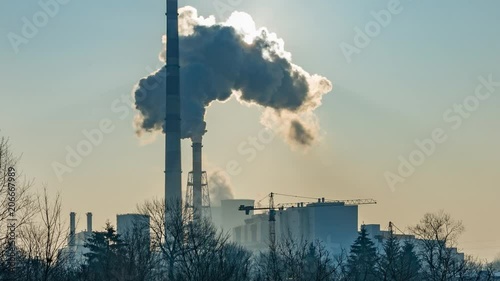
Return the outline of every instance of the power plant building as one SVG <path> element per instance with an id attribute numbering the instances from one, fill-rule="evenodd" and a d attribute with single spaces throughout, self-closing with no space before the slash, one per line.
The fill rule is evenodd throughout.
<path id="1" fill-rule="evenodd" d="M 67 246 L 61 250 L 60 254 L 68 258 L 70 261 L 66 266 L 74 268 L 78 267 L 86 261 L 85 254 L 91 251 L 85 247 L 86 241 L 91 237 L 92 233 L 92 213 L 89 212 L 85 214 L 87 219 L 86 223 L 87 229 L 80 232 L 76 232 L 76 213 L 71 211 L 70 216 L 70 229 L 68 239 Z"/>
<path id="2" fill-rule="evenodd" d="M 358 205 L 347 205 L 343 203 L 318 202 L 318 203 L 303 204 L 299 203 L 294 207 L 276 211 L 276 220 L 275 224 L 277 241 L 286 237 L 291 237 L 295 239 L 302 239 L 308 241 L 321 240 L 332 252 L 338 252 L 344 248 L 348 249 L 358 234 Z M 234 241 L 239 243 L 251 250 L 263 250 L 267 249 L 270 241 L 269 236 L 269 214 L 257 214 L 246 218 L 244 224 L 233 228 L 233 235 Z"/>
<path id="3" fill-rule="evenodd" d="M 249 216 L 245 214 L 245 212 L 238 211 L 239 206 L 244 205 L 254 205 L 255 200 L 245 199 L 225 199 L 220 201 L 220 207 L 219 204 L 210 207 L 211 211 L 211 220 L 215 227 L 229 233 L 231 235 L 235 227 L 245 224 L 245 220 L 249 218 Z M 249 213 L 253 215 L 253 211 Z"/>
<path id="4" fill-rule="evenodd" d="M 255 200 L 243 199 L 229 199 L 225 200 L 221 200 L 221 210 L 222 228 L 229 231 L 238 226 L 243 224 L 248 217 L 244 212 L 238 211 L 239 205 L 254 205 Z M 253 214 L 253 212 L 250 213 Z"/>
<path id="5" fill-rule="evenodd" d="M 116 220 L 117 218 L 117 233 L 121 238 L 126 239 L 132 235 L 136 235 L 140 234 L 141 236 L 149 239 L 150 235 L 150 220 L 149 216 L 138 214 L 118 214 Z"/>

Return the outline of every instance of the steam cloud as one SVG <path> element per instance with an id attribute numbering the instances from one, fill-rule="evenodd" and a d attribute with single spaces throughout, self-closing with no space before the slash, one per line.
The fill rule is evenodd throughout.
<path id="1" fill-rule="evenodd" d="M 220 206 L 222 200 L 231 199 L 235 198 L 232 191 L 232 187 L 229 176 L 224 172 L 219 170 L 219 171 L 212 172 L 208 180 L 208 184 L 209 188 L 211 203 L 212 206 Z"/>
<path id="2" fill-rule="evenodd" d="M 242 103 L 259 105 L 265 108 L 261 123 L 277 131 L 291 144 L 301 146 L 310 146 L 318 138 L 319 126 L 313 111 L 321 104 L 322 96 L 332 90 L 332 83 L 322 76 L 310 74 L 291 62 L 291 54 L 285 51 L 284 42 L 273 33 L 264 28 L 257 29 L 253 20 L 247 13 L 235 12 L 226 22 L 216 23 L 213 16 L 207 18 L 199 17 L 196 9 L 189 7 L 179 9 L 179 16 L 181 80 L 181 124 L 182 138 L 201 138 L 205 132 L 206 124 L 204 118 L 207 109 L 213 101 L 225 101 L 234 96 Z M 134 124 L 139 137 L 146 132 L 152 133 L 163 129 L 165 110 L 165 91 L 166 75 L 164 67 L 147 77 L 140 80 L 134 89 L 135 104 L 138 111 Z M 160 60 L 165 62 L 165 50 L 160 55 Z"/>

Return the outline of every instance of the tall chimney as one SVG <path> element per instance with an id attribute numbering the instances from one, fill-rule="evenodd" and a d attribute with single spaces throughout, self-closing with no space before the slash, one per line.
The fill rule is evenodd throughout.
<path id="1" fill-rule="evenodd" d="M 193 212 L 196 218 L 201 218 L 202 200 L 202 143 L 201 136 L 199 139 L 193 139 L 192 149 L 193 165 Z"/>
<path id="2" fill-rule="evenodd" d="M 90 212 L 86 213 L 87 219 L 87 232 L 91 233 L 92 231 L 92 214 L 93 213 Z"/>
<path id="3" fill-rule="evenodd" d="M 172 207 L 177 208 L 177 212 L 181 212 L 181 202 L 182 198 L 181 189 L 181 129 L 180 106 L 180 81 L 179 48 L 178 17 L 178 0 L 167 0 L 167 27 L 166 25 L 167 33 L 166 70 L 166 105 L 165 128 L 166 137 L 165 148 L 166 153 L 165 162 L 165 199 L 166 207 Z"/>
<path id="4" fill-rule="evenodd" d="M 69 243 L 68 241 L 69 246 L 74 246 L 75 244 L 76 223 L 76 214 L 75 212 L 71 212 L 70 215 L 70 228 L 69 239 Z"/>

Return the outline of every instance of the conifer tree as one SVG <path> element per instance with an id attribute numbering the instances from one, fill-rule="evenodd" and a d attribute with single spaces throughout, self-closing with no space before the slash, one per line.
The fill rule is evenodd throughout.
<path id="1" fill-rule="evenodd" d="M 354 243 L 351 247 L 347 265 L 348 269 L 347 278 L 350 281 L 378 281 L 377 274 L 378 276 L 376 267 L 378 258 L 377 257 L 377 252 L 374 244 L 368 236 L 367 230 L 363 227 L 362 227 L 358 237 Z"/>
<path id="2" fill-rule="evenodd" d="M 401 255 L 402 257 L 401 248 L 399 242 L 391 231 L 389 238 L 384 242 L 383 253 L 380 258 L 379 265 L 379 271 L 381 280 L 386 281 L 396 281 L 400 280 L 400 273 Z"/>
<path id="3" fill-rule="evenodd" d="M 89 249 L 89 252 L 84 255 L 87 259 L 86 270 L 92 280 L 112 280 L 114 276 L 116 276 L 123 266 L 124 254 L 124 247 L 125 245 L 120 238 L 113 226 L 107 221 L 104 232 L 93 232 L 86 242 L 84 246 Z"/>
<path id="4" fill-rule="evenodd" d="M 401 280 L 414 281 L 421 280 L 420 275 L 421 263 L 416 253 L 414 245 L 410 240 L 406 240 L 403 245 L 401 251 L 400 264 L 401 262 L 400 270 L 400 274 Z"/>

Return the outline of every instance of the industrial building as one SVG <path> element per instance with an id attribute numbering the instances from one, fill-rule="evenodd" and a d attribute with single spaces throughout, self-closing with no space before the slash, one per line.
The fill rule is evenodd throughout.
<path id="1" fill-rule="evenodd" d="M 68 258 L 67 260 L 71 262 L 65 266 L 76 268 L 85 262 L 85 254 L 89 252 L 89 249 L 85 247 L 85 243 L 92 234 L 92 213 L 90 212 L 86 213 L 87 223 L 86 222 L 87 228 L 80 232 L 76 233 L 76 213 L 71 211 L 70 216 L 70 232 L 68 238 L 67 246 L 61 250 L 60 254 Z"/>
<path id="2" fill-rule="evenodd" d="M 249 217 L 243 212 L 238 211 L 238 208 L 242 205 L 254 205 L 255 200 L 245 199 L 227 199 L 225 200 L 221 200 L 219 206 L 211 206 L 211 214 L 212 222 L 216 228 L 221 229 L 231 235 L 233 231 L 233 228 L 244 224 L 246 219 Z M 253 216 L 253 211 L 251 213 Z"/>
<path id="3" fill-rule="evenodd" d="M 343 202 L 326 202 L 323 200 L 317 203 L 308 203 L 310 204 L 299 203 L 292 207 L 279 209 L 275 215 L 275 235 L 277 241 L 287 237 L 309 241 L 321 240 L 332 252 L 338 252 L 343 248 L 348 248 L 356 238 L 358 234 L 358 205 L 350 205 Z M 269 213 L 262 214 L 252 215 L 244 219 L 244 224 L 233 228 L 233 240 L 253 251 L 266 250 L 270 242 L 271 225 L 269 219 Z"/>
<path id="4" fill-rule="evenodd" d="M 129 236 L 138 234 L 144 237 L 150 238 L 150 220 L 149 216 L 140 214 L 119 214 L 116 216 L 117 226 L 117 234 L 123 239 L 127 239 Z"/>
<path id="5" fill-rule="evenodd" d="M 76 212 L 70 212 L 70 232 L 68 238 L 67 246 L 61 250 L 60 254 L 66 256 L 70 262 L 66 266 L 75 268 L 80 266 L 86 262 L 85 254 L 90 252 L 85 246 L 86 241 L 91 237 L 93 229 L 92 220 L 92 213 L 86 213 L 86 229 L 76 233 Z M 117 217 L 116 227 L 117 233 L 125 242 L 132 235 L 141 235 L 144 239 L 144 246 L 149 250 L 150 240 L 150 220 L 148 216 L 137 214 L 119 214 Z"/>
<path id="6" fill-rule="evenodd" d="M 243 224 L 248 217 L 244 212 L 238 211 L 239 206 L 244 205 L 254 205 L 255 200 L 245 199 L 231 199 L 229 200 L 221 200 L 221 211 L 222 225 L 223 229 L 230 231 L 234 228 L 238 226 Z"/>

